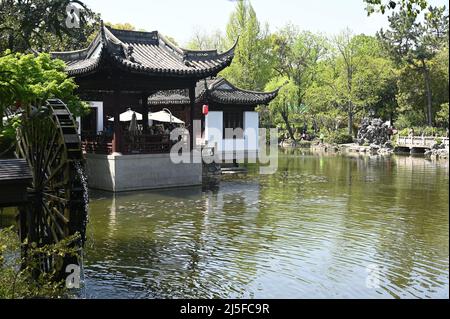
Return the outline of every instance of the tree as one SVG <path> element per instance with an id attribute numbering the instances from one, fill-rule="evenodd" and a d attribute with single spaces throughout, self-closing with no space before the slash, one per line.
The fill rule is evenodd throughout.
<path id="1" fill-rule="evenodd" d="M 6 107 L 16 106 L 20 106 L 24 109 L 29 111 L 31 106 L 39 107 L 43 105 L 46 100 L 50 98 L 58 98 L 64 101 L 75 115 L 83 114 L 88 108 L 86 104 L 82 102 L 74 92 L 77 87 L 75 81 L 66 75 L 64 61 L 53 59 L 47 54 L 41 54 L 37 55 L 5 52 L 0 58 L 0 114 L 3 118 Z M 4 123 L 0 120 L 0 132 Z"/>
<path id="2" fill-rule="evenodd" d="M 383 15 L 387 10 L 391 11 L 397 9 L 401 11 L 405 11 L 409 16 L 415 17 L 428 7 L 427 0 L 399 0 L 395 1 L 391 0 L 363 0 L 367 5 L 366 10 L 369 16 L 370 15 L 375 12 L 381 12 Z"/>
<path id="3" fill-rule="evenodd" d="M 297 96 L 294 102 L 298 105 L 302 105 L 306 90 L 310 86 L 316 75 L 316 68 L 318 61 L 327 53 L 327 46 L 325 38 L 320 35 L 316 35 L 308 31 L 301 32 L 292 25 L 289 25 L 271 37 L 274 66 L 273 67 L 277 76 L 285 77 L 293 82 L 297 87 Z"/>
<path id="4" fill-rule="evenodd" d="M 34 49 L 42 51 L 75 49 L 85 45 L 89 35 L 93 32 L 98 21 L 98 16 L 88 9 L 84 3 L 78 0 L 0 0 L 0 46 L 0 53 L 9 48 L 12 52 L 23 52 Z M 72 28 L 65 23 L 68 16 L 66 9 L 69 4 L 76 4 L 82 9 L 80 12 L 80 28 Z"/>
<path id="5" fill-rule="evenodd" d="M 277 88 L 276 85 L 280 86 L 287 82 L 285 87 L 281 90 L 279 94 L 281 98 L 274 101 L 269 105 L 269 109 L 275 114 L 279 114 L 282 122 L 286 128 L 291 139 L 295 142 L 296 138 L 291 124 L 296 121 L 303 121 L 304 125 L 307 121 L 306 105 L 304 103 L 304 99 L 307 89 L 311 84 L 316 76 L 316 68 L 318 61 L 326 54 L 326 39 L 320 35 L 316 35 L 310 32 L 301 32 L 295 27 L 289 24 L 280 31 L 270 36 L 271 57 L 270 59 L 272 66 L 274 75 L 266 87 L 266 90 L 272 90 Z"/>
<path id="6" fill-rule="evenodd" d="M 347 122 L 348 135 L 353 135 L 354 122 L 357 116 L 370 113 L 377 113 L 377 115 L 392 118 L 396 104 L 395 100 L 396 88 L 396 76 L 392 62 L 383 56 L 380 44 L 376 38 L 363 35 L 353 36 L 349 30 L 345 30 L 333 39 L 333 47 L 330 55 L 318 63 L 316 70 L 316 78 L 305 93 L 305 102 L 308 106 L 314 123 L 320 122 L 329 130 L 337 130 L 346 118 Z"/>
<path id="7" fill-rule="evenodd" d="M 395 62 L 404 67 L 407 73 L 409 68 L 421 74 L 425 93 L 425 112 L 427 124 L 433 126 L 433 96 L 431 78 L 431 62 L 448 40 L 448 14 L 445 13 L 445 7 L 439 8 L 429 7 L 430 14 L 426 15 L 423 22 L 419 22 L 415 16 L 411 16 L 405 11 L 401 11 L 392 15 L 389 19 L 390 26 L 388 31 L 381 30 L 378 35 L 385 47 L 391 55 Z"/>
<path id="8" fill-rule="evenodd" d="M 136 27 L 135 26 L 131 24 L 126 22 L 127 23 L 116 23 L 106 22 L 105 25 L 106 26 L 110 27 L 114 29 L 122 30 L 135 31 L 136 29 Z"/>
<path id="9" fill-rule="evenodd" d="M 298 93 L 298 88 L 292 80 L 290 80 L 286 77 L 275 77 L 267 84 L 266 89 L 272 91 L 277 89 L 281 87 L 277 97 L 270 102 L 269 106 L 271 113 L 275 115 L 279 115 L 286 126 L 289 135 L 292 140 L 295 141 L 294 131 L 291 125 L 291 115 L 302 106 L 296 104 Z"/>
<path id="10" fill-rule="evenodd" d="M 230 48 L 239 37 L 239 39 L 232 65 L 220 73 L 234 84 L 244 89 L 257 90 L 263 90 L 271 75 L 272 71 L 269 59 L 270 55 L 267 35 L 268 33 L 268 26 L 261 27 L 254 10 L 249 1 L 245 0 L 237 2 L 235 11 L 231 15 L 226 30 L 225 45 Z"/>
<path id="11" fill-rule="evenodd" d="M 222 51 L 226 49 L 224 42 L 224 38 L 220 30 L 213 31 L 212 33 L 208 33 L 205 31 L 200 29 L 196 29 L 186 48 L 193 50 L 215 50 Z"/>

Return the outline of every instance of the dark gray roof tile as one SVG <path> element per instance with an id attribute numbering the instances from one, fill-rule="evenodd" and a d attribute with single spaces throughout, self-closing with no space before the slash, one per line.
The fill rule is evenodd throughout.
<path id="1" fill-rule="evenodd" d="M 86 49 L 70 52 L 55 52 L 51 53 L 53 57 L 66 61 L 68 75 L 81 75 L 93 72 L 99 67 L 102 59 L 109 58 L 120 67 L 133 71 L 136 71 L 152 75 L 179 76 L 185 76 L 201 78 L 214 75 L 230 64 L 234 56 L 234 51 L 236 44 L 227 52 L 221 53 L 215 51 L 200 51 L 184 50 L 177 47 L 156 31 L 151 32 L 129 31 L 111 29 L 102 25 L 100 32 L 92 43 Z"/>
<path id="2" fill-rule="evenodd" d="M 279 89 L 272 92 L 260 92 L 245 90 L 236 87 L 223 78 L 219 77 L 220 78 L 205 80 L 201 80 L 197 83 L 196 90 L 196 101 L 213 101 L 218 103 L 234 105 L 238 104 L 243 105 L 255 105 L 268 104 L 277 96 Z M 186 105 L 190 103 L 187 90 L 167 90 L 165 91 L 160 91 L 150 96 L 148 103 L 151 105 L 173 105 L 175 104 Z"/>

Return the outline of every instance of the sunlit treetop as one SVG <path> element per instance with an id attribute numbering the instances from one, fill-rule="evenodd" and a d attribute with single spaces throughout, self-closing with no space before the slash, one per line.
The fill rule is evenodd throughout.
<path id="1" fill-rule="evenodd" d="M 367 0 L 363 1 L 368 4 L 366 8 L 368 15 L 376 12 L 380 12 L 383 14 L 388 11 L 398 10 L 402 11 L 406 11 L 410 15 L 415 17 L 427 8 L 428 4 L 427 0 Z"/>

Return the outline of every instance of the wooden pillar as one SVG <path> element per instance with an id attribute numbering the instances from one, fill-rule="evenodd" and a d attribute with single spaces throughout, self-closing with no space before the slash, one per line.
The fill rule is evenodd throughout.
<path id="1" fill-rule="evenodd" d="M 193 128 L 194 127 L 195 107 L 195 86 L 189 88 L 190 109 L 190 114 L 189 119 L 190 123 L 190 127 L 189 131 L 191 143 L 191 150 L 195 149 L 194 148 L 194 146 L 195 138 Z"/>
<path id="2" fill-rule="evenodd" d="M 120 92 L 118 91 L 114 91 L 113 96 L 113 102 L 112 102 L 114 118 L 114 122 L 112 148 L 112 152 L 115 153 L 121 153 L 122 151 L 121 144 L 122 146 L 121 140 L 122 142 L 122 131 L 120 123 Z"/>
<path id="3" fill-rule="evenodd" d="M 148 105 L 148 97 L 149 97 L 148 93 L 143 93 L 141 98 L 142 100 L 142 110 L 143 130 L 144 132 L 148 132 L 149 128 L 148 123 L 149 122 L 148 117 L 149 110 Z"/>

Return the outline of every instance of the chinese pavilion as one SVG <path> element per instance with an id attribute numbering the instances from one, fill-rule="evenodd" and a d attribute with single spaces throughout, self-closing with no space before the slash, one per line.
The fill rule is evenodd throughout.
<path id="1" fill-rule="evenodd" d="M 82 50 L 70 52 L 52 52 L 52 57 L 65 61 L 67 73 L 74 78 L 79 87 L 78 94 L 84 100 L 91 103 L 95 110 L 89 117 L 98 125 L 94 136 L 82 136 L 85 146 L 89 187 L 113 191 L 123 191 L 178 186 L 199 185 L 202 181 L 202 165 L 189 163 L 173 164 L 168 153 L 171 143 L 166 137 L 148 135 L 148 97 L 162 90 L 186 90 L 190 107 L 187 110 L 184 118 L 191 137 L 191 148 L 194 144 L 193 127 L 192 123 L 195 111 L 195 89 L 198 81 L 215 75 L 230 64 L 234 56 L 235 45 L 229 50 L 220 54 L 216 50 L 196 51 L 181 49 L 169 41 L 157 31 L 149 32 L 116 30 L 105 26 L 102 23 L 98 34 L 89 46 Z M 129 109 L 142 114 L 142 133 L 137 136 L 130 136 L 120 118 L 120 114 Z M 113 122 L 109 121 L 113 117 Z"/>

